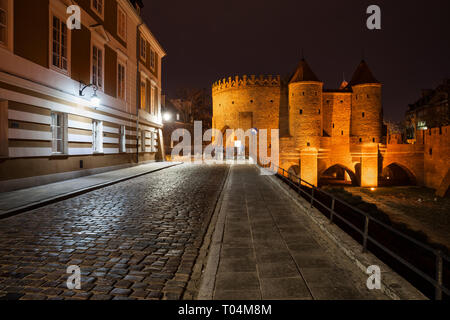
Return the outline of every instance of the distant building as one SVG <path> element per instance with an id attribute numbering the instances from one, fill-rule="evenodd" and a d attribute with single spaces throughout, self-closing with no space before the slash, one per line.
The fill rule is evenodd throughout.
<path id="1" fill-rule="evenodd" d="M 0 7 L 0 131 L 0 191 L 16 189 L 85 175 L 131 165 L 138 162 L 159 160 L 163 158 L 162 133 L 162 117 L 160 108 L 161 82 L 161 59 L 166 55 L 163 49 L 141 18 L 142 1 L 114 0 L 0 0 Z M 78 5 L 81 10 L 81 29 L 70 29 L 67 10 L 70 5 Z"/>
<path id="2" fill-rule="evenodd" d="M 434 89 L 422 90 L 422 97 L 414 103 L 409 105 L 406 115 L 406 130 L 407 138 L 410 142 L 414 142 L 417 139 L 416 132 L 433 128 L 441 127 L 450 125 L 450 110 L 449 106 L 450 86 L 450 79 L 445 79 L 442 84 L 441 84 Z"/>
<path id="3" fill-rule="evenodd" d="M 163 132 L 164 142 L 164 148 L 166 153 L 167 159 L 170 159 L 170 155 L 173 148 L 177 143 L 176 141 L 172 141 L 172 134 L 175 130 L 180 129 L 185 129 L 189 131 L 193 138 L 193 123 L 189 117 L 189 113 L 183 112 L 183 109 L 180 110 L 181 105 L 182 105 L 180 100 L 167 99 L 163 96 L 162 111 L 164 128 Z"/>

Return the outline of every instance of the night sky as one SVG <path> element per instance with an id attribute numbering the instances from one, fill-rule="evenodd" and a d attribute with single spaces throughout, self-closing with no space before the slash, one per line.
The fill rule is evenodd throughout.
<path id="1" fill-rule="evenodd" d="M 274 0 L 270 1 L 258 0 L 192 0 L 188 1 L 156 0 L 144 0 L 145 7 L 143 13 L 143 18 L 168 54 L 163 60 L 163 91 L 169 96 L 173 96 L 179 87 L 200 88 L 210 88 L 212 83 L 224 77 L 247 74 L 279 74 L 283 76 L 292 73 L 301 58 L 302 47 L 306 59 L 315 73 L 325 84 L 325 88 L 337 88 L 344 77 L 349 81 L 364 52 L 364 56 L 376 78 L 383 83 L 383 107 L 386 120 L 402 120 L 408 105 L 418 99 L 422 88 L 432 88 L 450 76 L 450 0 L 411 1 L 397 0 L 340 0 Z M 366 8 L 372 4 L 380 5 L 382 13 L 382 30 L 371 31 L 366 28 Z"/>

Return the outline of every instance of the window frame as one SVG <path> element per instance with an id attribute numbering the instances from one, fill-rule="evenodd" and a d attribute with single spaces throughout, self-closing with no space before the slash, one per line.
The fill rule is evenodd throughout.
<path id="1" fill-rule="evenodd" d="M 9 26 L 11 25 L 10 20 L 10 15 L 9 17 L 10 11 L 10 5 L 9 0 L 5 0 L 6 4 L 6 7 L 4 8 L 0 7 L 0 10 L 4 12 L 5 18 L 5 22 L 3 26 L 4 30 L 5 42 L 1 42 L 0 40 L 0 46 L 7 48 L 8 48 L 10 40 L 9 37 Z"/>
<path id="2" fill-rule="evenodd" d="M 144 153 L 146 152 L 146 132 L 145 130 L 141 130 L 141 152 Z"/>
<path id="3" fill-rule="evenodd" d="M 92 148 L 93 154 L 99 154 L 103 153 L 104 149 L 103 148 L 104 141 L 103 136 L 103 121 L 93 119 L 92 122 Z"/>
<path id="4" fill-rule="evenodd" d="M 142 34 L 140 34 L 140 44 L 139 42 L 140 56 L 141 60 L 146 61 L 147 57 L 147 49 L 148 43 L 146 39 L 144 38 Z"/>
<path id="5" fill-rule="evenodd" d="M 157 90 L 156 86 L 152 85 L 150 91 L 150 108 L 149 113 L 152 115 L 156 115 L 156 108 Z"/>
<path id="6" fill-rule="evenodd" d="M 55 10 L 50 10 L 49 23 L 49 63 L 50 69 L 70 77 L 71 73 L 71 30 L 67 26 L 66 19 L 59 13 L 55 12 Z M 54 18 L 58 19 L 60 28 L 64 24 L 66 32 L 66 57 L 67 69 L 62 68 L 57 66 L 53 64 L 53 47 L 54 41 L 53 36 L 54 24 L 53 26 Z M 62 46 L 61 39 L 62 33 L 60 29 L 59 46 L 59 53 L 61 57 L 61 52 Z M 62 64 L 62 58 L 60 58 L 61 62 Z"/>
<path id="7" fill-rule="evenodd" d="M 156 51 L 154 50 L 150 47 L 150 68 L 152 71 L 156 71 Z"/>
<path id="8" fill-rule="evenodd" d="M 126 42 L 127 34 L 127 15 L 124 9 L 118 4 L 117 9 L 117 34 L 119 38 L 125 42 Z M 121 27 L 121 21 L 120 19 L 121 13 L 124 19 L 124 23 L 123 28 L 124 26 L 123 34 L 120 33 Z"/>
<path id="9" fill-rule="evenodd" d="M 148 101 L 147 92 L 148 88 L 147 87 L 147 80 L 146 78 L 142 76 L 141 78 L 140 87 L 140 109 L 146 111 L 147 111 L 147 99 Z M 144 85 L 144 90 L 143 87 L 143 83 Z M 144 100 L 143 98 L 144 96 Z"/>
<path id="10" fill-rule="evenodd" d="M 103 20 L 104 19 L 105 1 L 103 0 L 91 0 L 91 10 L 99 17 Z M 99 12 L 97 7 L 95 7 L 94 2 L 101 2 L 102 7 L 101 10 L 103 12 Z"/>
<path id="11" fill-rule="evenodd" d="M 126 153 L 127 151 L 126 144 L 127 146 L 126 139 L 126 127 L 125 125 L 121 125 L 119 131 L 120 136 L 119 139 L 119 153 Z"/>
<path id="12" fill-rule="evenodd" d="M 91 65 L 90 71 L 91 75 L 91 83 L 96 86 L 98 91 L 104 91 L 104 87 L 105 81 L 104 76 L 105 78 L 105 50 L 103 45 L 99 45 L 99 43 L 95 41 L 92 41 L 91 46 L 91 61 L 90 65 Z M 98 52 L 101 52 L 102 56 L 101 57 L 101 86 L 98 85 Z M 97 73 L 96 77 L 97 81 L 94 81 L 94 54 L 95 48 L 97 51 Z"/>
<path id="13" fill-rule="evenodd" d="M 51 122 L 50 127 L 51 125 L 52 141 L 52 155 L 66 155 L 68 152 L 68 117 L 66 113 L 51 111 Z M 61 117 L 61 125 L 59 126 L 55 125 L 54 119 L 57 117 Z M 57 132 L 58 128 L 61 128 L 61 139 L 55 139 L 55 134 L 57 137 Z M 61 140 L 61 149 L 62 150 L 58 151 L 57 142 L 55 151 L 55 141 Z M 57 125 L 57 120 L 56 123 Z"/>
<path id="14" fill-rule="evenodd" d="M 127 93 L 127 68 L 126 63 L 118 59 L 117 62 L 117 97 L 119 100 L 126 101 L 127 96 L 126 91 Z M 123 75 L 122 79 L 123 83 L 123 87 L 122 89 L 121 82 L 121 74 L 120 70 L 122 66 L 123 70 Z M 121 96 L 121 91 L 123 91 Z"/>
<path id="15" fill-rule="evenodd" d="M 0 99 L 0 158 L 8 158 L 9 156 L 9 142 L 8 129 L 9 125 L 8 110 L 8 101 Z"/>

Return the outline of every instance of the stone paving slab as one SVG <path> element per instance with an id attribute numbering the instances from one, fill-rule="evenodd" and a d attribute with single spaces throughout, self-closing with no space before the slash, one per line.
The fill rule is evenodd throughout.
<path id="1" fill-rule="evenodd" d="M 0 193 L 0 219 L 44 205 L 61 199 L 91 191 L 97 188 L 127 180 L 136 177 L 150 173 L 181 164 L 174 162 L 154 162 L 123 169 L 111 171 L 99 174 L 48 184 L 40 186 L 13 191 Z"/>
<path id="2" fill-rule="evenodd" d="M 368 290 L 366 286 L 367 278 L 334 246 L 319 235 L 320 231 L 291 199 L 281 192 L 264 176 L 260 176 L 256 167 L 249 165 L 233 165 L 222 195 L 223 199 L 219 215 L 225 215 L 222 242 L 218 245 L 220 249 L 218 267 L 214 275 L 216 281 L 211 294 L 215 300 L 232 299 L 296 300 L 327 299 L 333 300 L 340 299 L 388 299 L 383 293 Z M 200 292 L 199 296 L 208 297 L 208 292 Z"/>

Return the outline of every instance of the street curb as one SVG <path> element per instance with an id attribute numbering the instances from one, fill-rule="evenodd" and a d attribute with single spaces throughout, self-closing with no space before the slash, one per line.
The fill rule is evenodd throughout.
<path id="1" fill-rule="evenodd" d="M 216 276 L 219 265 L 221 248 L 222 248 L 223 237 L 225 225 L 226 213 L 222 208 L 223 200 L 226 188 L 230 182 L 231 166 L 230 166 L 218 201 L 213 215 L 212 222 L 209 227 L 207 234 L 210 234 L 210 239 L 207 250 L 207 259 L 201 279 L 200 286 L 196 299 L 197 300 L 213 300 Z"/>
<path id="2" fill-rule="evenodd" d="M 381 282 L 381 290 L 386 296 L 394 300 L 429 300 L 422 293 L 371 253 L 361 253 L 361 244 L 359 244 L 336 225 L 332 224 L 315 208 L 310 209 L 310 204 L 284 183 L 280 179 L 275 176 L 267 176 L 270 181 L 279 188 L 297 204 L 304 212 L 324 233 L 360 270 L 364 275 L 368 276 L 366 272 L 368 267 L 374 265 L 379 266 L 382 271 Z"/>
<path id="3" fill-rule="evenodd" d="M 182 164 L 180 161 L 171 165 L 130 176 L 118 179 L 104 183 L 97 184 L 86 188 L 79 189 L 75 191 L 63 194 L 40 201 L 29 204 L 16 208 L 10 210 L 0 214 L 0 220 L 6 219 L 19 214 L 42 207 L 51 204 L 65 200 L 96 190 L 129 180 L 152 173 L 177 166 Z"/>

